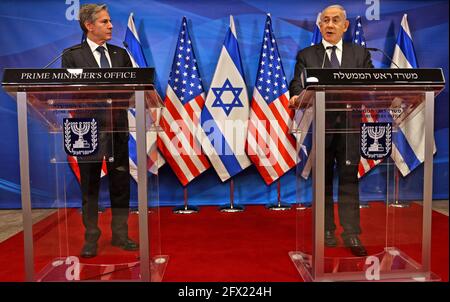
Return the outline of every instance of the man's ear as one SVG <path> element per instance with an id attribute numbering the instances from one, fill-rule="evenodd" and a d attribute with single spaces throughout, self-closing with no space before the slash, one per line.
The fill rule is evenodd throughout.
<path id="1" fill-rule="evenodd" d="M 92 31 L 93 27 L 93 24 L 91 22 L 87 21 L 85 21 L 84 24 L 85 28 L 89 31 L 88 32 Z"/>
<path id="2" fill-rule="evenodd" d="M 346 32 L 348 28 L 350 23 L 349 24 L 349 20 L 345 20 L 344 27 L 344 32 Z"/>

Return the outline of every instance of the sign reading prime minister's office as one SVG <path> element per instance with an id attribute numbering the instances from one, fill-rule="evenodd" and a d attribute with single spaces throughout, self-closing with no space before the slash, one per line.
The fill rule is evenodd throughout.
<path id="1" fill-rule="evenodd" d="M 149 84 L 153 83 L 154 72 L 154 68 L 110 68 L 106 69 L 92 68 L 84 68 L 80 69 L 6 69 L 1 84 L 5 86 L 21 84 L 31 85 L 74 84 L 101 84 L 105 83 L 124 84 Z"/>

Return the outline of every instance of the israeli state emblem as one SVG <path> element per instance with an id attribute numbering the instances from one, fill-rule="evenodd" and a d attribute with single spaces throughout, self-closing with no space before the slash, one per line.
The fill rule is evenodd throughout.
<path id="1" fill-rule="evenodd" d="M 98 149 L 98 124 L 96 118 L 63 118 L 64 132 L 64 147 L 65 151 L 68 155 L 75 156 L 86 156 L 90 155 L 95 154 Z"/>
<path id="2" fill-rule="evenodd" d="M 383 159 L 391 155 L 392 147 L 392 123 L 384 123 L 379 122 L 375 123 L 362 123 L 361 126 L 360 153 L 362 157 L 366 159 L 379 160 Z"/>

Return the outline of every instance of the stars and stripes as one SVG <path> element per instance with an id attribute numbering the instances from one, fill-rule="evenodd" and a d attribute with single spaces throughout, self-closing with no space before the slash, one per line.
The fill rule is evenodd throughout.
<path id="1" fill-rule="evenodd" d="M 199 142 L 205 139 L 205 135 L 199 124 L 200 115 L 205 102 L 205 95 L 204 90 L 193 48 L 193 44 L 188 31 L 186 19 L 187 18 L 183 17 L 171 71 L 166 91 L 165 104 L 166 107 L 162 110 L 161 122 L 159 123 L 164 131 L 158 133 L 158 147 L 171 167 L 183 186 L 185 186 L 196 177 L 210 167 L 207 157 L 203 153 Z"/>
<path id="2" fill-rule="evenodd" d="M 383 161 L 380 160 L 367 159 L 361 156 L 358 165 L 358 170 L 357 177 L 360 178 L 367 174 L 371 169 L 375 167 Z M 353 31 L 352 42 L 361 46 L 366 47 L 366 42 L 362 25 L 361 16 L 357 16 L 355 23 L 354 29 Z M 362 111 L 361 121 L 362 123 L 373 122 L 377 122 L 377 115 L 376 111 L 366 109 L 363 105 Z"/>
<path id="3" fill-rule="evenodd" d="M 355 25 L 353 33 L 353 37 L 352 39 L 354 44 L 360 45 L 364 47 L 366 47 L 366 42 L 362 25 L 361 16 L 358 16 L 355 21 Z"/>
<path id="4" fill-rule="evenodd" d="M 295 141 L 292 135 L 289 133 L 294 115 L 294 111 L 288 108 L 289 93 L 288 86 L 274 34 L 273 33 L 270 15 L 268 15 L 266 21 L 256 81 L 252 100 L 247 139 L 247 153 L 266 183 L 270 184 L 281 176 L 290 169 L 295 166 L 296 158 Z"/>

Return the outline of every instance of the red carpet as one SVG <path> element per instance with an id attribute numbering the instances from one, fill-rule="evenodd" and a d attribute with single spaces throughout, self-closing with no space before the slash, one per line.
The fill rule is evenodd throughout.
<path id="1" fill-rule="evenodd" d="M 170 257 L 163 281 L 272 281 L 297 282 L 302 280 L 287 253 L 296 249 L 296 220 L 301 231 L 308 232 L 302 226 L 310 226 L 310 210 L 305 211 L 296 218 L 296 211 L 268 211 L 262 206 L 247 206 L 243 213 L 220 213 L 218 207 L 201 207 L 200 213 L 188 215 L 174 215 L 171 207 L 160 208 L 161 236 L 161 253 Z M 415 259 L 420 260 L 420 245 L 411 243 L 420 241 L 417 235 L 421 227 L 420 222 L 414 221 L 421 210 L 421 206 L 415 205 L 408 209 L 402 209 L 402 215 L 386 215 L 383 204 L 373 203 L 370 209 L 361 209 L 361 217 L 363 233 L 361 237 L 370 253 L 375 253 L 381 249 L 385 241 L 385 234 L 396 233 L 396 245 Z M 83 232 L 80 213 L 75 210 L 61 210 L 35 225 L 35 268 L 40 271 L 55 255 L 78 255 L 83 241 Z M 433 211 L 432 240 L 432 271 L 440 276 L 443 281 L 448 281 L 449 240 L 448 235 L 448 217 Z M 23 234 L 19 233 L 0 244 L 0 281 L 23 281 Z M 110 233 L 109 229 L 110 215 L 108 211 L 100 215 L 100 223 L 103 233 L 99 242 L 99 253 L 97 257 L 82 262 L 94 264 L 99 262 L 120 264 L 137 261 L 138 252 L 124 252 L 109 245 Z M 130 235 L 134 239 L 138 238 L 138 233 L 131 230 L 137 226 L 137 215 L 130 215 Z M 346 256 L 350 255 L 346 248 L 326 249 L 326 252 Z M 129 271 L 116 278 L 132 278 L 135 273 Z M 386 229 L 385 225 L 391 225 L 395 219 L 396 229 Z M 58 236 L 64 242 L 71 242 L 58 245 Z M 379 236 L 368 235 L 376 232 Z M 82 278 L 90 278 L 82 273 Z M 66 240 L 66 231 L 70 239 Z"/>

